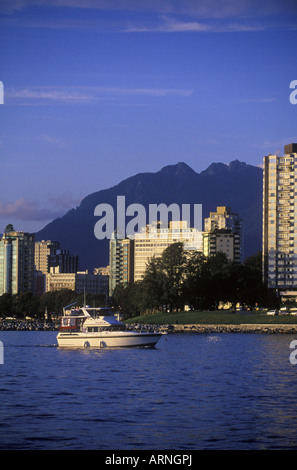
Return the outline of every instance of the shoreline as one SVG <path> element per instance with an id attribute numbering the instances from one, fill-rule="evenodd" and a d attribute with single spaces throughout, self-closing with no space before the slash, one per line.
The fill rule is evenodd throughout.
<path id="1" fill-rule="evenodd" d="M 128 329 L 143 330 L 147 331 L 160 332 L 169 334 L 188 333 L 202 334 L 215 333 L 256 333 L 279 334 L 297 334 L 297 324 L 246 324 L 245 323 L 239 324 L 172 324 L 155 325 L 147 323 L 145 324 L 135 324 L 127 325 Z M 58 323 L 34 321 L 36 322 L 16 321 L 8 322 L 0 322 L 0 331 L 57 331 L 59 327 Z"/>
<path id="2" fill-rule="evenodd" d="M 246 324 L 241 324 L 166 324 L 162 325 L 144 324 L 135 324 L 129 325 L 129 329 L 142 330 L 142 331 L 159 332 L 169 334 L 198 334 L 221 333 L 254 333 L 277 334 L 297 334 L 297 324 Z"/>
<path id="3" fill-rule="evenodd" d="M 170 332 L 173 333 L 228 333 L 263 333 L 274 334 L 278 333 L 289 334 L 297 334 L 297 325 L 283 324 L 240 324 L 236 325 L 230 324 L 225 325 L 221 324 L 216 325 L 208 324 L 186 324 L 184 325 L 171 325 Z"/>

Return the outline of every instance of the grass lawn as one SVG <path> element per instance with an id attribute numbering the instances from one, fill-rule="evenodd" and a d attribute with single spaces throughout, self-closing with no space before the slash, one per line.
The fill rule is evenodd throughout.
<path id="1" fill-rule="evenodd" d="M 166 313 L 161 314 L 159 313 L 148 315 L 144 315 L 128 319 L 125 323 L 133 323 L 137 322 L 153 324 L 208 324 L 219 325 L 232 324 L 236 325 L 243 324 L 297 324 L 297 315 L 281 315 L 267 316 L 266 313 L 258 311 L 244 312 L 221 311 L 189 311 Z"/>

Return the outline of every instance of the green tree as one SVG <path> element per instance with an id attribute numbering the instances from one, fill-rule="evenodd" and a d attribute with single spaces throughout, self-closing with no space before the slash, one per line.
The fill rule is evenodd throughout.
<path id="1" fill-rule="evenodd" d="M 202 276 L 204 285 L 204 293 L 205 303 L 209 309 L 216 309 L 220 301 L 226 301 L 228 297 L 228 269 L 230 265 L 226 255 L 221 252 L 219 252 L 207 258 L 203 268 Z"/>
<path id="2" fill-rule="evenodd" d="M 118 285 L 114 290 L 111 302 L 111 306 L 130 316 L 134 316 L 138 314 L 142 311 L 141 306 L 142 306 L 141 295 L 141 288 L 142 290 L 141 282 L 138 282 L 125 285 Z"/>
<path id="3" fill-rule="evenodd" d="M 14 228 L 12 224 L 8 224 L 5 228 L 4 231 L 5 233 L 14 231 Z"/>
<path id="4" fill-rule="evenodd" d="M 261 254 L 250 257 L 242 264 L 229 261 L 224 253 L 219 252 L 212 256 L 206 258 L 202 253 L 195 251 L 185 251 L 181 243 L 175 243 L 165 249 L 160 257 L 153 257 L 147 265 L 146 271 L 142 280 L 136 283 L 117 287 L 114 292 L 113 299 L 114 305 L 124 311 L 133 315 L 147 311 L 180 309 L 187 303 L 197 309 L 217 309 L 220 301 L 231 302 L 234 307 L 237 302 L 249 305 L 275 306 L 276 299 L 268 295 L 267 289 L 262 282 L 262 267 Z"/>
<path id="5" fill-rule="evenodd" d="M 13 298 L 12 294 L 8 293 L 4 293 L 1 297 L 0 295 L 0 315 L 4 317 L 13 315 Z"/>
<path id="6" fill-rule="evenodd" d="M 38 315 L 39 305 L 39 299 L 30 292 L 21 292 L 23 293 L 15 294 L 13 298 L 14 312 L 18 318 L 23 318 L 26 316 L 36 317 Z"/>
<path id="7" fill-rule="evenodd" d="M 64 307 L 76 301 L 77 295 L 73 290 L 67 289 L 58 290 L 47 292 L 40 297 L 39 302 L 39 315 L 43 315 L 46 309 L 48 313 L 52 312 L 57 313 L 62 313 Z"/>
<path id="8" fill-rule="evenodd" d="M 159 267 L 163 276 L 162 275 L 163 289 L 163 301 L 169 311 L 171 311 L 175 308 L 182 308 L 184 301 L 183 291 L 184 273 L 187 260 L 182 243 L 178 242 L 168 246 L 161 255 Z"/>
<path id="9" fill-rule="evenodd" d="M 245 280 L 246 284 L 246 290 L 244 293 L 244 301 L 248 304 L 252 306 L 256 305 L 259 306 L 270 306 L 275 308 L 279 307 L 279 299 L 277 299 L 276 295 L 268 292 L 267 286 L 263 283 L 262 276 L 262 253 L 260 252 L 255 255 L 253 255 L 247 258 L 244 263 L 244 266 L 246 270 Z"/>
<path id="10" fill-rule="evenodd" d="M 143 280 L 141 282 L 141 288 L 142 296 L 140 308 L 143 311 L 147 309 L 154 310 L 162 310 L 162 306 L 164 302 L 165 274 L 162 271 L 160 258 L 153 257 L 149 262 L 147 266 Z"/>
<path id="11" fill-rule="evenodd" d="M 203 308 L 205 307 L 205 267 L 206 257 L 200 252 L 197 251 L 187 252 L 187 260 L 186 265 L 184 271 L 184 277 L 183 290 L 185 302 L 196 309 Z"/>

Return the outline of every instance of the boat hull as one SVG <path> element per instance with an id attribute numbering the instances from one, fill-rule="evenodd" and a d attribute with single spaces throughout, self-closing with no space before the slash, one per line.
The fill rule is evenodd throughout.
<path id="1" fill-rule="evenodd" d="M 60 332 L 57 337 L 58 346 L 66 348 L 94 348 L 98 349 L 103 348 L 121 348 L 138 347 L 153 348 L 163 334 L 161 333 L 148 333 L 128 332 L 110 333 L 106 334 L 102 333 L 87 334 L 79 332 L 77 333 L 66 333 Z"/>

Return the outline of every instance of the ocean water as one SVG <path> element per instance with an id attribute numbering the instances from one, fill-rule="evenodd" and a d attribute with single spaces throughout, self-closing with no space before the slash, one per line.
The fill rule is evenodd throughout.
<path id="1" fill-rule="evenodd" d="M 297 449 L 297 366 L 290 363 L 290 342 L 297 338 L 290 335 L 256 334 L 174 334 L 161 338 L 155 349 L 63 350 L 57 347 L 56 332 L 30 331 L 8 331 L 0 333 L 0 338 L 4 349 L 3 362 L 0 366 L 0 450 L 182 450 L 226 450 Z"/>

